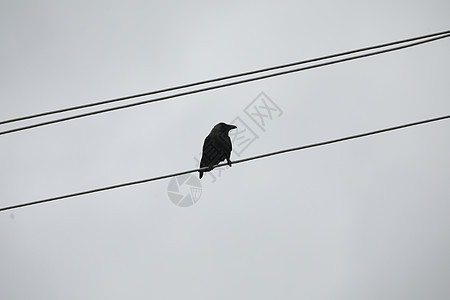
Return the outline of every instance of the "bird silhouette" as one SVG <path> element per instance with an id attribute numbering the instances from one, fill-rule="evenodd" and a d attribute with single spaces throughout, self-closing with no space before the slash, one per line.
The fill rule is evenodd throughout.
<path id="1" fill-rule="evenodd" d="M 231 129 L 236 129 L 237 127 L 233 125 L 229 125 L 222 122 L 216 125 L 215 125 L 209 134 L 205 139 L 203 147 L 202 157 L 200 163 L 200 168 L 209 167 L 209 170 L 199 171 L 199 177 L 202 178 L 204 172 L 208 172 L 212 170 L 213 166 L 226 159 L 229 166 L 231 167 L 230 157 L 232 149 L 232 145 L 231 140 L 228 134 Z"/>

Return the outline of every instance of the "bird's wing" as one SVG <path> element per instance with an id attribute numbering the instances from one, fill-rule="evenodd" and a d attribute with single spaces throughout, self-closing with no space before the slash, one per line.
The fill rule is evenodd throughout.
<path id="1" fill-rule="evenodd" d="M 211 148 L 211 146 L 213 142 L 213 138 L 209 135 L 205 138 L 202 151 L 205 152 L 205 150 L 207 150 L 210 146 Z"/>
<path id="2" fill-rule="evenodd" d="M 211 155 L 210 155 L 212 150 L 213 144 L 213 139 L 209 134 L 205 139 L 203 146 L 202 152 L 202 156 L 200 164 L 200 168 L 201 167 L 209 166 L 212 162 Z"/>

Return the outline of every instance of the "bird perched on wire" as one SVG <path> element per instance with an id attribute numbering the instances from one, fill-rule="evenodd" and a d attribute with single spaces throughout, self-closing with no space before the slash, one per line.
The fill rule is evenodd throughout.
<path id="1" fill-rule="evenodd" d="M 203 145 L 203 150 L 202 157 L 200 163 L 200 168 L 209 167 L 209 169 L 204 171 L 199 171 L 199 177 L 202 178 L 204 172 L 208 172 L 212 170 L 213 166 L 226 159 L 229 166 L 231 167 L 230 157 L 232 149 L 232 145 L 231 140 L 228 134 L 231 129 L 236 129 L 237 127 L 233 125 L 229 125 L 222 122 L 214 126 L 214 127 L 206 138 Z"/>

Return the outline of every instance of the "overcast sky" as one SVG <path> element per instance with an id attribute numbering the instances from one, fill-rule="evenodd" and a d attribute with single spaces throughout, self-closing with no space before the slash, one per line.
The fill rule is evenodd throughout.
<path id="1" fill-rule="evenodd" d="M 450 121 L 442 121 L 404 130 L 248 162 L 208 173 L 199 182 L 196 174 L 177 181 L 166 180 L 12 210 L 0 212 L 0 299 L 387 299 L 450 299 L 450 278 Z M 401 1 L 176 1 L 4 1 L 0 1 L 0 120 L 144 92 L 325 55 L 450 29 L 450 2 L 445 0 Z M 243 138 L 234 137 L 233 160 L 443 115 L 450 114 L 450 38 L 401 51 L 279 77 L 0 136 L 0 207 L 197 168 L 203 140 L 217 122 L 233 123 L 248 134 Z M 264 103 L 273 109 L 263 125 L 251 111 Z M 178 197 L 192 195 L 191 203 L 179 201 Z M 30 122 L 0 127 L 4 130 Z"/>

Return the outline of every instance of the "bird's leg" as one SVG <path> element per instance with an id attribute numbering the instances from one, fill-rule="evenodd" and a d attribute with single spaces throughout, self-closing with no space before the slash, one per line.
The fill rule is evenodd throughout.
<path id="1" fill-rule="evenodd" d="M 208 171 L 212 171 L 214 169 L 214 165 L 209 165 L 208 167 Z"/>
<path id="2" fill-rule="evenodd" d="M 227 158 L 227 162 L 229 166 L 230 168 L 231 166 L 231 162 L 229 158 Z"/>

